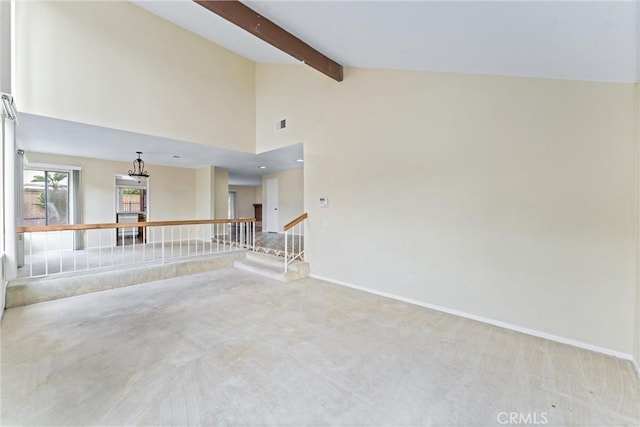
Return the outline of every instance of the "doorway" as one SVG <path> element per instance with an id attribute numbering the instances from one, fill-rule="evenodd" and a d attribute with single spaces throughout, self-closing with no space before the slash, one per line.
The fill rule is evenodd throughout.
<path id="1" fill-rule="evenodd" d="M 238 217 L 237 212 L 237 195 L 236 191 L 229 191 L 228 196 L 228 217 L 229 219 L 233 219 Z"/>
<path id="2" fill-rule="evenodd" d="M 278 233 L 279 220 L 278 203 L 278 178 L 268 179 L 266 181 L 266 231 L 270 233 Z"/>
<path id="3" fill-rule="evenodd" d="M 137 178 L 133 178 L 126 175 L 116 175 L 116 223 L 125 223 L 146 222 L 148 214 L 148 179 L 143 177 Z M 146 239 L 144 227 L 118 228 L 116 245 L 128 245 L 145 243 Z"/>

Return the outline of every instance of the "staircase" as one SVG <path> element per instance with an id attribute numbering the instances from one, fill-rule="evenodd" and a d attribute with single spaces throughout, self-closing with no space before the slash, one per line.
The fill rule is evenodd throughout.
<path id="1" fill-rule="evenodd" d="M 239 269 L 284 282 L 289 282 L 305 278 L 309 276 L 310 272 L 309 263 L 301 261 L 293 261 L 288 266 L 288 271 L 284 273 L 284 258 L 255 252 L 247 252 L 245 258 L 234 261 L 234 266 Z"/>

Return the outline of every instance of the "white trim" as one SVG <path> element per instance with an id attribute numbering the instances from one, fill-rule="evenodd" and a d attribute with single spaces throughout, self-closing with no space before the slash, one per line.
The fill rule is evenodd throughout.
<path id="1" fill-rule="evenodd" d="M 10 32 L 10 59 L 11 63 L 10 68 L 10 89 L 12 95 L 17 95 L 17 56 L 16 15 L 16 0 L 10 0 L 10 23 L 11 27 Z"/>
<path id="2" fill-rule="evenodd" d="M 0 129 L 0 139 L 3 139 L 4 148 L 3 157 L 4 177 L 3 181 L 4 213 L 4 228 L 5 232 L 4 237 L 5 265 L 4 275 L 6 280 L 17 277 L 17 249 L 18 247 L 16 229 L 17 198 L 16 179 L 16 156 L 17 158 L 15 133 L 16 122 L 8 120 L 3 120 L 0 118 L 2 129 Z"/>
<path id="3" fill-rule="evenodd" d="M 640 368 L 637 361 L 629 354 L 567 338 L 562 337 L 496 320 L 444 307 L 431 304 L 417 300 L 371 289 L 332 279 L 316 275 L 310 275 L 310 277 L 321 280 L 355 289 L 380 296 L 397 300 L 442 312 L 496 326 L 533 336 L 564 344 L 608 355 L 632 362 L 640 377 Z"/>
<path id="4" fill-rule="evenodd" d="M 25 153 L 26 164 L 25 169 L 45 169 L 55 171 L 63 171 L 80 170 L 83 169 L 79 166 L 68 165 L 64 165 L 45 163 L 35 163 L 29 162 Z"/>

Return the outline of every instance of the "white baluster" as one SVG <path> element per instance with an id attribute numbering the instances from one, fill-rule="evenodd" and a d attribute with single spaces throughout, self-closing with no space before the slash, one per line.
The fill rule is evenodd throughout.
<path id="1" fill-rule="evenodd" d="M 102 240 L 101 238 L 102 230 L 98 229 L 97 232 L 98 232 L 99 248 L 99 267 L 102 268 L 102 258 L 101 254 L 102 248 Z"/>
<path id="2" fill-rule="evenodd" d="M 162 261 L 164 264 L 165 260 L 165 226 L 162 226 L 161 231 L 161 241 L 162 247 L 161 245 Z"/>
<path id="3" fill-rule="evenodd" d="M 136 247 L 135 244 L 137 239 L 136 232 L 136 227 L 132 227 L 132 264 L 135 264 L 135 251 Z"/>
<path id="4" fill-rule="evenodd" d="M 33 277 L 33 266 L 34 262 L 33 255 L 33 233 L 29 233 L 29 256 L 30 268 L 30 277 Z"/>

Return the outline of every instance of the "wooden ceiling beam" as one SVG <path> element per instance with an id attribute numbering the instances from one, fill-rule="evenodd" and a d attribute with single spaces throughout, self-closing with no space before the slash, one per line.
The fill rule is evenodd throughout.
<path id="1" fill-rule="evenodd" d="M 339 82 L 343 81 L 343 67 L 290 33 L 237 0 L 193 0 L 200 5 L 284 52 L 303 62 L 313 68 Z"/>

